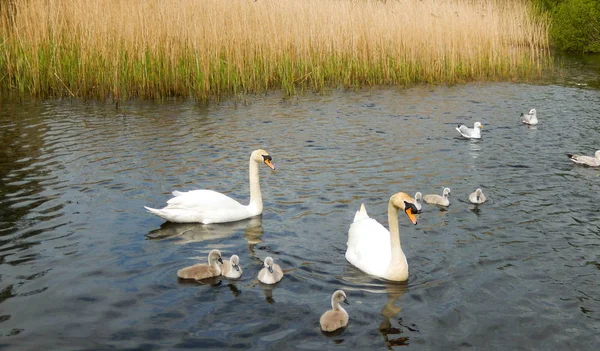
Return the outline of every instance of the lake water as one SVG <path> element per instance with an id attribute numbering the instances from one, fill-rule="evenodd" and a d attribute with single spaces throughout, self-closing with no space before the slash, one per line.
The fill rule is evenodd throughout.
<path id="1" fill-rule="evenodd" d="M 600 170 L 571 164 L 565 153 L 592 154 L 600 148 L 600 91 L 576 86 L 491 83 L 443 87 L 423 87 L 305 95 L 284 101 L 279 94 L 250 98 L 247 103 L 204 106 L 189 102 L 123 102 L 119 111 L 109 104 L 68 100 L 4 101 L 0 113 L 0 350 L 142 350 L 215 349 L 300 350 L 349 349 L 363 350 L 410 349 L 600 350 Z M 410 225 L 404 215 L 399 216 L 403 247 L 409 263 L 410 275 L 407 283 L 391 283 L 366 275 L 344 260 L 347 232 L 355 212 L 364 201 L 369 214 L 387 227 L 387 201 L 394 192 L 441 193 L 443 186 L 452 188 L 451 205 L 447 210 L 425 204 L 417 226 Z M 246 204 L 249 198 L 248 157 L 255 148 L 268 149 L 278 170 L 260 167 L 264 208 L 263 217 L 226 225 L 164 225 L 162 220 L 144 211 L 143 206 L 163 207 L 172 190 L 207 188 L 224 192 Z M 176 270 L 201 260 L 213 249 L 240 256 L 244 274 L 240 280 L 217 279 L 200 283 L 178 282 Z M 338 288 L 348 293 L 350 325 L 340 333 L 325 336 L 319 329 L 319 316 L 330 307 L 330 295 Z M 272 289 L 258 283 L 256 276 L 268 254 L 284 268 L 285 278 Z M 455 125 L 477 121 L 484 125 L 481 141 L 459 139 Z M 519 114 L 536 107 L 540 123 L 535 129 L 519 124 Z M 479 186 L 489 198 L 479 208 L 467 202 L 467 195 Z"/>

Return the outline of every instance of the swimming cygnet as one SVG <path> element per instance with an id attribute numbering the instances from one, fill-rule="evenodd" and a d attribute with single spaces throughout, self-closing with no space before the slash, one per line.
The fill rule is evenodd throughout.
<path id="1" fill-rule="evenodd" d="M 414 196 L 414 204 L 419 213 L 422 209 L 421 199 L 422 200 L 423 200 L 423 196 L 421 192 L 416 192 Z"/>
<path id="2" fill-rule="evenodd" d="M 442 206 L 449 206 L 449 202 L 448 195 L 449 197 L 451 191 L 450 188 L 445 188 L 443 189 L 443 193 L 441 196 L 436 194 L 430 194 L 423 196 L 423 199 L 425 203 L 432 204 Z"/>
<path id="3" fill-rule="evenodd" d="M 266 257 L 264 261 L 264 267 L 259 271 L 258 278 L 259 281 L 265 284 L 274 284 L 280 281 L 283 277 L 283 273 L 279 265 L 273 263 L 273 257 Z"/>
<path id="4" fill-rule="evenodd" d="M 337 290 L 332 294 L 331 301 L 332 309 L 325 312 L 320 318 L 320 325 L 322 330 L 326 332 L 331 332 L 336 330 L 348 326 L 349 316 L 345 309 L 340 306 L 340 303 L 343 302 L 349 304 L 344 291 L 342 290 Z"/>
<path id="5" fill-rule="evenodd" d="M 475 192 L 474 192 L 469 195 L 469 201 L 472 203 L 477 204 L 481 204 L 485 202 L 486 200 L 486 196 L 483 194 L 481 189 L 479 188 L 477 188 Z"/>
<path id="6" fill-rule="evenodd" d="M 217 263 L 223 263 L 221 257 L 221 253 L 218 249 L 214 249 L 209 252 L 208 259 L 209 264 L 198 264 L 181 269 L 177 271 L 177 276 L 182 279 L 192 279 L 199 280 L 213 277 L 221 275 L 221 266 Z"/>
<path id="7" fill-rule="evenodd" d="M 224 260 L 223 263 L 222 270 L 221 274 L 225 277 L 235 279 L 241 277 L 242 273 L 242 269 L 239 263 L 239 257 L 235 254 L 231 256 L 230 260 Z"/>

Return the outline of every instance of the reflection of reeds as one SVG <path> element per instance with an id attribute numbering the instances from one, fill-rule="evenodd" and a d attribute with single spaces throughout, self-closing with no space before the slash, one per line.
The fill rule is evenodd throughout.
<path id="1" fill-rule="evenodd" d="M 144 1 L 116 0 L 29 0 L 4 2 L 0 7 L 0 83 L 2 87 L 40 95 L 69 95 L 100 98 L 138 96 L 143 97 L 192 96 L 198 99 L 279 88 L 290 94 L 299 89 L 321 90 L 327 87 L 354 87 L 385 84 L 446 83 L 485 79 L 510 79 L 536 76 L 544 69 L 548 44 L 546 23 L 534 21 L 526 4 L 522 1 L 496 0 L 406 0 L 402 1 L 336 0 L 249 0 L 227 1 L 150 0 Z"/>

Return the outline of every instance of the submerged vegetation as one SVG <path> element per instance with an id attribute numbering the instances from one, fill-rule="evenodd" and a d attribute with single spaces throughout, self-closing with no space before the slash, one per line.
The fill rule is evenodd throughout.
<path id="1" fill-rule="evenodd" d="M 529 3 L 512 0 L 406 0 L 402 1 L 350 0 L 243 0 L 237 1 L 205 0 L 201 1 L 55 0 L 8 0 L 0 3 L 0 89 L 41 96 L 67 96 L 122 99 L 131 97 L 154 98 L 173 96 L 190 96 L 200 100 L 217 97 L 279 89 L 289 94 L 306 89 L 318 91 L 328 88 L 354 88 L 377 85 L 403 85 L 417 83 L 453 83 L 476 80 L 521 79 L 537 77 L 548 64 L 548 24 L 532 15 Z"/>

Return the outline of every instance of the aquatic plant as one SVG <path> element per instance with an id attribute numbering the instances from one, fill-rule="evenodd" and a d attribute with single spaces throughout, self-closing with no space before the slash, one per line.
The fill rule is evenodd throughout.
<path id="1" fill-rule="evenodd" d="M 520 1 L 492 0 L 473 1 L 461 0 L 380 1 L 370 0 L 242 0 L 233 2 L 216 0 L 189 1 L 74 0 L 70 1 L 46 0 L 9 1 L 0 4 L 0 89 L 42 96 L 67 96 L 122 99 L 131 97 L 154 98 L 174 96 L 193 97 L 200 100 L 279 89 L 290 95 L 305 90 L 321 91 L 330 88 L 354 88 L 379 85 L 407 85 L 417 83 L 454 83 L 477 80 L 521 79 L 539 76 L 548 63 L 548 24 L 532 16 L 529 5 Z"/>

